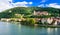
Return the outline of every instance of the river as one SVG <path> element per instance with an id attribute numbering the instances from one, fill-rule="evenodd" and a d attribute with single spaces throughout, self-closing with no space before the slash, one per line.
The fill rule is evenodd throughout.
<path id="1" fill-rule="evenodd" d="M 30 26 L 22 25 L 18 22 L 4 22 L 0 21 L 0 35 L 60 35 L 60 28 L 48 28 L 40 27 L 36 27 Z"/>

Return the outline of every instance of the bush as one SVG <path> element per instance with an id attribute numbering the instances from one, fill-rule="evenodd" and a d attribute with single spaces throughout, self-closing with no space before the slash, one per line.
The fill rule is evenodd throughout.
<path id="1" fill-rule="evenodd" d="M 28 18 L 24 21 L 21 21 L 22 24 L 28 24 L 32 25 L 36 23 L 35 19 L 33 18 Z"/>
<path id="2" fill-rule="evenodd" d="M 30 18 L 28 22 L 32 24 L 35 24 L 36 22 L 34 18 L 31 18 L 31 20 Z"/>

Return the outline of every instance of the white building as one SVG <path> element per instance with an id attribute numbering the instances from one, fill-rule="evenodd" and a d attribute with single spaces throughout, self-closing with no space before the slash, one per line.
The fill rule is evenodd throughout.
<path id="1" fill-rule="evenodd" d="M 46 20 L 45 18 L 42 18 L 41 21 L 43 24 L 47 21 Z"/>
<path id="2" fill-rule="evenodd" d="M 56 20 L 54 24 L 55 25 L 57 25 L 58 24 Z"/>
<path id="3" fill-rule="evenodd" d="M 47 21 L 48 24 L 50 24 L 54 21 L 53 20 L 52 18 L 48 18 Z"/>

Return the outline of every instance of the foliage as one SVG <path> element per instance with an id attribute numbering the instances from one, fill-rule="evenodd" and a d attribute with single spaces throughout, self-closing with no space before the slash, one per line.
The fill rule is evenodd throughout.
<path id="1" fill-rule="evenodd" d="M 28 18 L 24 21 L 22 21 L 22 24 L 29 24 L 27 25 L 31 24 L 29 25 L 34 25 L 36 22 L 34 18 Z"/>
<path id="2" fill-rule="evenodd" d="M 55 16 L 55 17 L 58 16 L 58 13 L 60 15 L 60 9 L 52 8 L 51 7 L 42 8 L 42 7 L 15 7 L 15 8 L 12 8 L 4 11 L 6 11 L 0 12 L 0 18 L 15 18 L 18 17 L 19 19 L 21 17 L 15 16 L 15 14 L 20 14 L 23 15 L 24 14 L 24 17 L 33 17 L 33 16 L 27 16 L 27 15 L 32 15 L 34 11 L 34 10 L 39 10 L 39 11 L 47 11 L 48 13 L 52 14 L 51 16 Z M 37 18 L 38 16 L 36 16 Z M 11 12 L 10 11 L 11 11 Z M 34 16 L 35 17 L 35 16 Z M 40 17 L 40 16 L 39 16 Z"/>

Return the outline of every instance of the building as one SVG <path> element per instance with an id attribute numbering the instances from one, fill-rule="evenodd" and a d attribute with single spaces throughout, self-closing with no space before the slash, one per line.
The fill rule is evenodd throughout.
<path id="1" fill-rule="evenodd" d="M 53 22 L 53 18 L 47 18 L 47 23 L 50 24 Z"/>
<path id="2" fill-rule="evenodd" d="M 46 11 L 41 11 L 35 10 L 34 13 L 34 15 L 48 15 L 50 14 Z"/>

